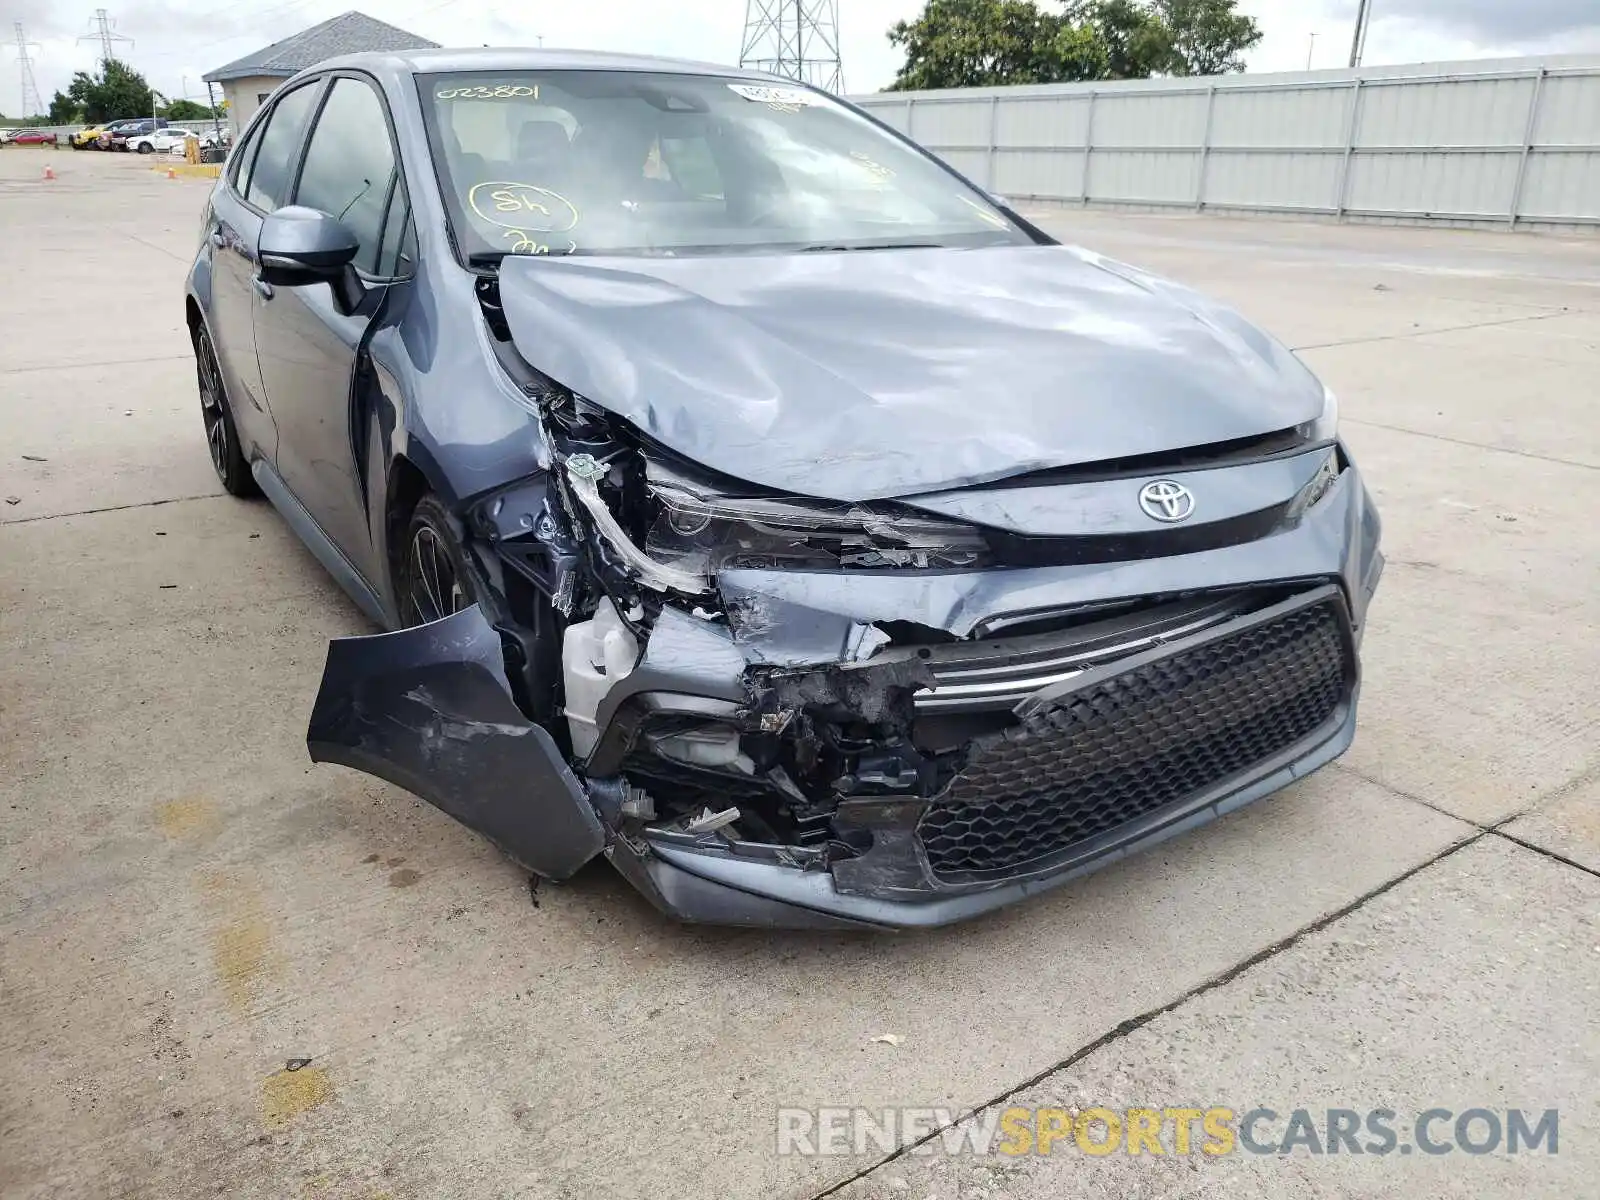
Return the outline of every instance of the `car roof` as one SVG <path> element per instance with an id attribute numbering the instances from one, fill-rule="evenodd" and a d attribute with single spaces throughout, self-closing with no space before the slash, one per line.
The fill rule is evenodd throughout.
<path id="1" fill-rule="evenodd" d="M 723 64 L 654 56 L 579 50 L 530 48 L 437 48 L 345 55 L 319 62 L 312 70 L 359 68 L 378 74 L 404 75 L 466 71 L 557 70 L 632 71 L 694 75 L 711 74 L 793 84 L 779 76 Z"/>

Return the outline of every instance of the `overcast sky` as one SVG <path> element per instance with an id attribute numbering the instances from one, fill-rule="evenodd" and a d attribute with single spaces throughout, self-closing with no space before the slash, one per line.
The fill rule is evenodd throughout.
<path id="1" fill-rule="evenodd" d="M 556 4 L 533 0 L 505 4 L 482 0 L 359 0 L 361 11 L 447 45 L 533 45 L 541 35 L 545 45 L 646 52 L 732 62 L 738 55 L 745 0 L 609 0 Z M 1600 0 L 1375 0 L 1365 62 L 1371 65 L 1546 53 L 1600 52 Z M 351 7 L 352 0 L 97 0 L 105 4 L 125 42 L 117 50 L 166 95 L 202 97 L 204 72 Z M 1303 70 L 1314 39 L 1314 66 L 1343 67 L 1348 58 L 1356 0 L 1242 0 L 1241 8 L 1257 18 L 1266 36 L 1247 64 L 1252 71 Z M 6 43 L 13 41 L 12 21 L 21 20 L 33 49 L 36 77 L 44 102 L 78 70 L 95 67 L 96 43 L 76 40 L 92 31 L 94 6 L 79 0 L 6 0 L 0 9 Z M 846 84 L 849 91 L 877 91 L 892 79 L 899 61 L 883 34 L 895 20 L 916 15 L 923 0 L 838 0 Z M 10 45 L 0 57 L 0 112 L 16 115 L 21 106 L 20 76 L 15 48 Z"/>

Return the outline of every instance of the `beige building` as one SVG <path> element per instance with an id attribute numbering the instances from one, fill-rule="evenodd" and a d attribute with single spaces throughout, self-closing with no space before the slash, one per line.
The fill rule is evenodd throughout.
<path id="1" fill-rule="evenodd" d="M 350 11 L 321 23 L 205 74 L 205 82 L 220 84 L 227 103 L 228 116 L 235 139 L 275 89 L 298 72 L 334 56 L 360 52 L 404 50 L 433 47 L 438 44 L 355 11 Z"/>

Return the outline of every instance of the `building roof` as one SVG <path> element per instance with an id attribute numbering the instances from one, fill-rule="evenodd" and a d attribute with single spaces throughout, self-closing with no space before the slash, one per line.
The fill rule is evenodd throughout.
<path id="1" fill-rule="evenodd" d="M 436 48 L 438 44 L 356 11 L 348 11 L 209 72 L 203 77 L 206 82 L 220 82 L 247 77 L 266 76 L 288 77 L 331 57 L 363 52 L 376 52 Z"/>

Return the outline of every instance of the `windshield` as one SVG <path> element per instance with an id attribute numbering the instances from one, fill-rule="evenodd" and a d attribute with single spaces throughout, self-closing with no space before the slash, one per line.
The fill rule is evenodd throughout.
<path id="1" fill-rule="evenodd" d="M 686 255 L 774 250 L 844 250 L 911 245 L 970 247 L 1029 243 L 1031 238 L 978 193 L 925 157 L 827 95 L 804 88 L 758 85 L 737 78 L 632 72 L 530 71 L 432 74 L 418 76 L 432 147 L 459 249 L 467 261 L 487 262 L 506 254 Z"/>

